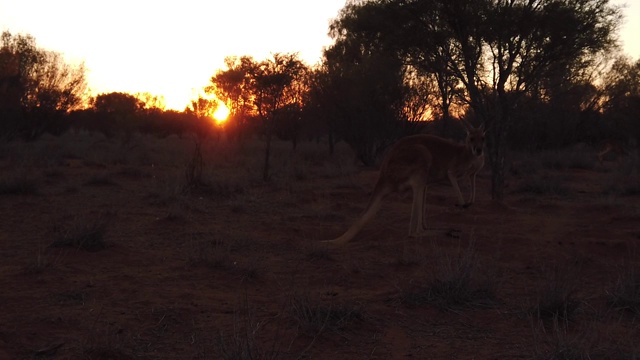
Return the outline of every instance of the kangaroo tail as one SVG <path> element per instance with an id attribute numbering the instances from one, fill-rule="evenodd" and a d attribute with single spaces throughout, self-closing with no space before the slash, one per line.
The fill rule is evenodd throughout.
<path id="1" fill-rule="evenodd" d="M 373 194 L 367 207 L 363 213 L 351 226 L 344 234 L 339 237 L 332 240 L 327 240 L 322 242 L 334 245 L 342 245 L 348 242 L 354 238 L 364 226 L 367 223 L 374 217 L 381 207 L 381 200 L 390 190 L 388 187 L 383 185 L 378 182 L 375 186 Z"/>

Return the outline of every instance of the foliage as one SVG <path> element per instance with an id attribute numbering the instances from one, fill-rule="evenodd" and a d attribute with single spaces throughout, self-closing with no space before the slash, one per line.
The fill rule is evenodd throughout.
<path id="1" fill-rule="evenodd" d="M 49 247 L 71 247 L 91 252 L 101 251 L 107 248 L 107 243 L 105 240 L 113 214 L 107 213 L 102 213 L 92 218 L 86 217 L 77 217 L 68 223 L 57 223 L 54 227 L 54 239 Z"/>
<path id="2" fill-rule="evenodd" d="M 237 57 L 225 57 L 226 70 L 219 70 L 210 80 L 211 84 L 205 88 L 205 93 L 212 94 L 226 105 L 230 112 L 226 125 L 227 129 L 236 139 L 247 137 L 246 131 L 249 126 L 248 119 L 255 114 L 255 110 L 252 104 L 252 87 L 253 82 L 252 75 L 255 71 L 256 63 L 254 59 L 249 56 Z"/>
<path id="3" fill-rule="evenodd" d="M 601 108 L 609 121 L 604 129 L 607 137 L 618 139 L 623 143 L 627 143 L 632 139 L 640 139 L 640 121 L 638 121 L 638 115 L 640 112 L 640 59 L 633 62 L 629 59 L 625 57 L 619 57 L 614 62 L 610 68 L 603 77 L 604 83 L 603 85 L 604 101 Z"/>
<path id="4" fill-rule="evenodd" d="M 551 85 L 561 83 L 593 64 L 597 58 L 615 46 L 615 33 L 621 12 L 606 0 L 559 1 L 527 0 L 504 1 L 500 0 L 471 1 L 467 0 L 375 0 L 348 4 L 333 25 L 337 43 L 351 44 L 350 49 L 374 49 L 379 53 L 392 55 L 439 79 L 440 98 L 445 101 L 458 97 L 460 103 L 467 104 L 479 121 L 486 123 L 489 133 L 489 156 L 492 169 L 492 197 L 502 199 L 504 195 L 504 173 L 508 131 L 519 100 L 524 94 L 533 94 L 537 97 L 552 96 Z M 441 107 L 447 111 L 447 103 Z"/>
<path id="5" fill-rule="evenodd" d="M 0 129 L 5 138 L 22 138 L 26 140 L 34 140 L 46 132 L 58 134 L 65 130 L 67 124 L 63 121 L 64 115 L 82 106 L 86 98 L 87 88 L 84 64 L 74 66 L 67 64 L 61 54 L 37 48 L 34 38 L 28 35 L 13 35 L 6 30 L 0 37 L 0 94 L 3 99 L 0 103 L 0 111 L 2 118 Z"/>
<path id="6" fill-rule="evenodd" d="M 460 310 L 472 308 L 491 307 L 496 303 L 494 280 L 485 274 L 481 274 L 481 268 L 474 240 L 465 248 L 461 249 L 453 256 L 447 254 L 438 247 L 434 247 L 434 252 L 438 254 L 438 260 L 434 267 L 437 277 L 420 288 L 407 290 L 402 295 L 402 302 L 410 306 L 420 306 L 426 304 L 432 304 L 440 309 L 455 312 Z"/>
<path id="7" fill-rule="evenodd" d="M 295 130 L 297 121 L 300 117 L 302 106 L 307 88 L 307 78 L 308 68 L 299 58 L 297 54 L 288 54 L 276 53 L 270 58 L 257 63 L 251 57 L 231 58 L 226 58 L 227 70 L 221 70 L 211 78 L 211 85 L 205 90 L 213 94 L 227 105 L 231 112 L 230 117 L 233 126 L 243 129 L 251 118 L 258 122 L 257 127 L 265 139 L 265 157 L 263 171 L 263 180 L 269 180 L 269 162 L 272 137 L 275 133 L 277 123 L 285 123 L 289 130 Z M 294 133 L 291 137 L 295 145 L 298 134 Z"/>
<path id="8" fill-rule="evenodd" d="M 640 315 L 640 282 L 639 269 L 636 264 L 629 264 L 619 276 L 612 289 L 607 292 L 608 302 L 612 308 L 619 310 L 628 311 L 636 315 Z"/>
<path id="9" fill-rule="evenodd" d="M 423 98 L 419 92 L 415 97 L 417 88 L 409 86 L 410 75 L 400 60 L 394 57 L 360 48 L 346 40 L 337 39 L 336 44 L 325 51 L 326 65 L 316 76 L 316 86 L 312 98 L 318 111 L 324 112 L 324 117 L 330 121 L 329 129 L 351 146 L 359 160 L 366 165 L 373 165 L 386 148 L 398 138 L 412 132 L 410 120 L 422 120 L 421 108 L 424 103 L 418 100 Z"/>

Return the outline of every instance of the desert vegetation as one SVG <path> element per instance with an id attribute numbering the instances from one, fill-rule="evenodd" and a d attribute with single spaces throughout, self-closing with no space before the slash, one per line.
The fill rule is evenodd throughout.
<path id="1" fill-rule="evenodd" d="M 34 142 L 11 142 L 2 144 L 3 177 L 33 183 L 37 191 L 3 193 L 2 271 L 3 329 L 2 348 L 8 357 L 121 358 L 169 357 L 246 359 L 253 358 L 389 358 L 399 354 L 423 357 L 585 358 L 590 357 L 637 358 L 638 271 L 637 250 L 638 193 L 609 191 L 610 182 L 619 180 L 618 172 L 635 173 L 638 161 L 598 163 L 595 149 L 583 149 L 594 166 L 556 165 L 576 150 L 568 148 L 540 156 L 514 156 L 514 166 L 536 168 L 535 172 L 510 171 L 507 204 L 499 206 L 490 199 L 490 169 L 480 172 L 477 204 L 466 210 L 454 207 L 450 185 L 435 185 L 427 198 L 427 237 L 415 239 L 406 238 L 410 194 L 390 196 L 376 219 L 353 242 L 338 251 L 324 247 L 321 241 L 336 235 L 363 209 L 378 172 L 360 164 L 348 144 L 338 143 L 332 156 L 325 145 L 302 141 L 294 151 L 286 141 L 274 140 L 272 176 L 269 182 L 262 181 L 263 142 L 254 139 L 240 147 L 232 143 L 195 143 L 195 139 L 134 134 L 135 146 L 123 164 L 119 152 L 124 143 L 100 134 L 67 132 L 59 137 L 45 136 Z M 561 187 L 564 191 L 542 191 L 529 185 L 533 175 L 541 189 Z M 637 174 L 626 180 L 638 184 Z"/>
<path id="2" fill-rule="evenodd" d="M 201 97 L 181 111 L 166 110 L 160 97 L 149 94 L 112 93 L 89 95 L 83 65 L 67 64 L 61 55 L 38 47 L 31 36 L 5 31 L 0 39 L 0 210 L 0 358 L 129 359 L 147 358 L 236 359 L 356 359 L 421 358 L 638 359 L 640 202 L 640 120 L 640 63 L 622 55 L 615 42 L 622 11 L 605 0 L 557 1 L 372 1 L 349 1 L 328 28 L 335 42 L 326 49 L 322 64 L 306 65 L 294 54 L 276 53 L 261 61 L 248 56 L 230 56 L 203 91 L 227 105 L 231 115 L 220 124 L 211 118 L 219 103 Z M 453 191 L 447 183 L 431 185 L 426 200 L 426 236 L 408 239 L 410 193 L 389 194 L 377 216 L 350 243 L 337 251 L 321 242 L 338 236 L 364 209 L 378 174 L 379 163 L 395 140 L 413 133 L 430 133 L 457 140 L 464 138 L 460 119 L 487 128 L 487 165 L 479 174 L 476 201 L 468 210 L 454 206 Z M 624 145 L 625 152 L 598 159 L 599 144 L 610 138 Z"/>

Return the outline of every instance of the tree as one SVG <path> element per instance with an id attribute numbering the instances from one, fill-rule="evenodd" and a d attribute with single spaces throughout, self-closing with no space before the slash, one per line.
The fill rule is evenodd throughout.
<path id="1" fill-rule="evenodd" d="M 99 130 L 109 136 L 113 136 L 117 133 L 124 135 L 123 141 L 127 143 L 131 140 L 133 133 L 139 130 L 139 117 L 145 105 L 142 101 L 132 94 L 117 92 L 98 94 L 92 101 L 92 106 L 95 111 L 96 125 Z"/>
<path id="2" fill-rule="evenodd" d="M 73 66 L 66 63 L 62 55 L 56 52 L 44 50 L 37 47 L 34 38 L 28 35 L 13 35 L 6 30 L 0 37 L 0 52 L 4 61 L 0 65 L 4 69 L 0 70 L 3 74 L 4 92 L 10 91 L 9 97 L 13 99 L 20 97 L 19 112 L 15 110 L 15 104 L 9 105 L 11 116 L 3 118 L 4 135 L 10 137 L 21 137 L 26 140 L 32 140 L 47 132 L 60 133 L 64 128 L 62 118 L 71 111 L 84 105 L 87 97 L 86 72 L 83 64 Z M 5 103 L 3 112 L 8 110 Z M 17 63 L 17 73 L 15 68 Z"/>
<path id="3" fill-rule="evenodd" d="M 135 96 L 127 93 L 117 92 L 113 92 L 109 93 L 98 94 L 93 101 L 93 106 L 97 112 L 121 115 L 126 116 L 132 115 L 144 108 L 144 103 Z"/>
<path id="4" fill-rule="evenodd" d="M 325 62 L 324 73 L 317 77 L 318 83 L 321 87 L 314 93 L 315 100 L 320 101 L 329 121 L 330 136 L 334 132 L 349 144 L 360 161 L 369 166 L 375 164 L 380 154 L 398 138 L 413 131 L 410 120 L 422 120 L 426 113 L 424 105 L 430 100 L 423 92 L 425 82 L 416 76 L 415 68 L 406 65 L 395 43 L 380 33 L 380 28 L 393 30 L 392 21 L 383 9 L 377 9 L 375 3 L 360 3 L 349 5 L 341 11 L 341 16 L 330 25 L 330 33 L 336 43 L 324 51 Z"/>
<path id="5" fill-rule="evenodd" d="M 297 54 L 287 54 L 275 53 L 272 57 L 259 63 L 252 75 L 253 79 L 253 98 L 258 117 L 260 119 L 262 132 L 265 137 L 265 154 L 263 172 L 263 180 L 269 180 L 271 143 L 275 130 L 276 123 L 281 120 L 299 116 L 305 89 L 304 83 L 308 68 L 299 58 Z"/>
<path id="6" fill-rule="evenodd" d="M 332 111 L 332 126 L 340 137 L 353 149 L 358 159 L 367 166 L 372 166 L 391 143 L 404 134 L 403 127 L 405 118 L 403 112 L 405 103 L 404 74 L 402 65 L 393 57 L 366 54 L 356 61 L 341 57 L 344 53 L 336 54 L 331 52 L 339 49 L 335 47 L 328 50 L 326 54 L 328 65 L 324 94 L 328 97 L 325 101 L 327 111 Z"/>
<path id="7" fill-rule="evenodd" d="M 263 180 L 269 180 L 269 165 L 272 139 L 275 132 L 276 123 L 299 119 L 307 87 L 306 83 L 307 67 L 299 58 L 297 54 L 288 54 L 274 53 L 272 58 L 259 62 L 254 61 L 252 57 L 230 57 L 225 60 L 228 69 L 218 71 L 211 79 L 211 85 L 205 88 L 206 92 L 214 95 L 224 103 L 230 111 L 229 122 L 237 133 L 246 133 L 250 119 L 256 119 L 261 133 L 265 139 L 265 155 L 263 171 Z"/>
<path id="8" fill-rule="evenodd" d="M 390 54 L 395 54 L 405 61 L 429 72 L 442 74 L 446 89 L 455 89 L 454 94 L 469 107 L 475 116 L 488 127 L 489 157 L 492 173 L 492 198 L 502 200 L 504 196 L 504 174 L 508 132 L 514 109 L 521 98 L 533 91 L 544 92 L 544 80 L 556 78 L 558 74 L 566 74 L 566 79 L 574 73 L 592 65 L 595 59 L 615 47 L 615 34 L 620 18 L 620 9 L 609 4 L 608 0 L 375 0 L 351 5 L 355 7 L 374 7 L 385 9 L 386 21 L 367 22 L 371 26 L 350 31 L 348 26 L 340 33 L 345 39 L 366 44 L 376 42 L 396 45 L 378 48 Z M 443 100 L 447 97 L 441 90 Z"/>
<path id="9" fill-rule="evenodd" d="M 425 109 L 421 113 L 423 121 L 427 106 L 431 118 L 440 118 L 445 128 L 451 116 L 451 106 L 455 104 L 461 84 L 447 65 L 447 57 L 451 52 L 452 43 L 447 33 L 442 31 L 440 22 L 434 9 L 437 3 L 423 0 L 409 4 L 402 1 L 383 1 L 353 2 L 342 11 L 340 16 L 331 26 L 331 31 L 341 41 L 351 43 L 356 46 L 397 57 L 406 67 L 410 83 L 409 90 L 422 96 L 426 101 L 411 103 Z M 397 25 L 403 21 L 401 17 L 414 19 L 405 23 L 403 27 Z M 426 32 L 431 36 L 423 36 Z"/>
<path id="10" fill-rule="evenodd" d="M 618 139 L 624 142 L 640 140 L 640 59 L 633 62 L 628 57 L 618 57 L 603 77 L 603 87 L 604 99 L 602 106 L 607 123 L 605 127 L 606 136 Z"/>
<path id="11" fill-rule="evenodd" d="M 197 122 L 196 127 L 196 134 L 201 140 L 210 135 L 215 131 L 212 115 L 218 107 L 218 103 L 217 101 L 200 96 L 196 99 L 191 101 L 191 104 L 186 108 L 184 112 L 194 116 Z"/>
<path id="12" fill-rule="evenodd" d="M 226 129 L 238 138 L 245 137 L 249 126 L 248 119 L 253 115 L 255 110 L 252 103 L 252 97 L 253 77 L 257 64 L 251 56 L 245 56 L 241 57 L 229 57 L 225 58 L 226 70 L 220 70 L 210 79 L 211 85 L 205 87 L 206 94 L 212 94 L 226 105 L 230 112 L 228 119 L 225 125 Z"/>

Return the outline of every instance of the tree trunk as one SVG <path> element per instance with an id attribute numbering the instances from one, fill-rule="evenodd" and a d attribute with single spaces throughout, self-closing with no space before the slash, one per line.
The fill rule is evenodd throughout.
<path id="1" fill-rule="evenodd" d="M 268 131 L 266 135 L 265 144 L 266 142 L 265 149 L 265 154 L 263 172 L 263 181 L 268 181 L 270 176 L 269 177 L 270 156 L 271 139 L 272 137 L 270 131 Z"/>
<path id="2" fill-rule="evenodd" d="M 505 163 L 507 148 L 508 125 L 510 120 L 510 105 L 505 92 L 498 90 L 499 111 L 494 118 L 493 124 L 490 125 L 491 144 L 489 152 L 492 172 L 492 200 L 504 201 L 505 175 Z"/>

